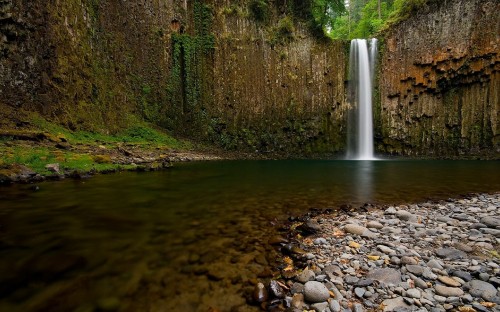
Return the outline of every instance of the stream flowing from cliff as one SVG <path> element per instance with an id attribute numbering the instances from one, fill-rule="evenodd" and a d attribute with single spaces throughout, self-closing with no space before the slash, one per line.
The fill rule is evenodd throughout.
<path id="1" fill-rule="evenodd" d="M 236 307 L 245 305 L 244 294 L 256 280 L 264 280 L 272 274 L 270 263 L 276 256 L 274 249 L 266 243 L 277 233 L 276 222 L 304 213 L 312 208 L 333 209 L 346 203 L 359 208 L 365 203 L 386 204 L 445 199 L 470 192 L 500 192 L 500 161 L 361 161 L 303 160 L 299 161 L 226 161 L 177 164 L 171 170 L 151 173 L 123 173 L 99 176 L 89 179 L 42 183 L 37 191 L 30 185 L 18 185 L 0 188 L 0 312 L 60 311 L 208 311 L 210 307 L 225 311 L 239 311 Z"/>
<path id="2" fill-rule="evenodd" d="M 348 144 L 347 159 L 356 160 L 374 160 L 373 127 L 372 96 L 372 91 L 374 83 L 374 77 L 378 42 L 375 38 L 368 41 L 365 39 L 354 39 L 351 41 L 350 56 L 350 65 L 348 99 L 350 106 L 348 121 Z"/>

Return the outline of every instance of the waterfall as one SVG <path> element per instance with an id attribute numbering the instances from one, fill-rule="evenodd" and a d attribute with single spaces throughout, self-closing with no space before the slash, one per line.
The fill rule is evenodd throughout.
<path id="1" fill-rule="evenodd" d="M 349 75 L 348 100 L 350 107 L 348 117 L 348 142 L 347 159 L 368 160 L 374 159 L 373 126 L 372 96 L 377 50 L 377 39 L 370 39 L 369 47 L 366 39 L 355 39 L 351 41 L 350 56 L 350 68 Z"/>

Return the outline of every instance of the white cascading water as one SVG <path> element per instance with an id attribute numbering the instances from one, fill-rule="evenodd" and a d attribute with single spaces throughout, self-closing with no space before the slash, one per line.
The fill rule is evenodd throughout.
<path id="1" fill-rule="evenodd" d="M 355 39 L 351 41 L 350 60 L 349 100 L 351 107 L 349 114 L 348 143 L 348 147 L 347 158 L 355 160 L 374 160 L 373 127 L 372 96 L 372 91 L 374 79 L 375 66 L 377 51 L 377 39 L 371 39 L 369 47 L 366 39 Z"/>

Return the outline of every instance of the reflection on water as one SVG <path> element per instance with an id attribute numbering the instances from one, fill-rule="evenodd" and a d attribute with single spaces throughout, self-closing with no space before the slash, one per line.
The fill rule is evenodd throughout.
<path id="1" fill-rule="evenodd" d="M 250 281 L 270 275 L 266 268 L 272 251 L 265 242 L 273 233 L 273 220 L 304 212 L 311 208 L 332 208 L 348 203 L 356 207 L 368 202 L 381 204 L 447 198 L 470 192 L 500 192 L 500 162 L 458 161 L 227 161 L 220 162 L 181 164 L 169 171 L 152 173 L 126 173 L 96 177 L 89 180 L 42 183 L 38 192 L 31 191 L 29 186 L 17 186 L 0 189 L 0 311 L 96 311 L 108 308 L 121 311 L 207 311 L 210 306 L 225 311 L 245 303 L 241 294 Z"/>

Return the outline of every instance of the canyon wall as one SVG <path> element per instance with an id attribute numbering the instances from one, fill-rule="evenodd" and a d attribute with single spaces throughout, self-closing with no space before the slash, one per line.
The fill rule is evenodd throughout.
<path id="1" fill-rule="evenodd" d="M 411 155 L 443 155 L 447 156 L 462 155 L 491 155 L 497 158 L 500 153 L 500 20 L 497 15 L 500 10 L 500 2 L 493 0 L 448 0 L 437 2 L 416 12 L 408 19 L 393 27 L 385 33 L 385 43 L 380 68 L 380 78 L 379 82 L 380 100 L 377 109 L 378 150 L 382 152 Z"/>
<path id="2" fill-rule="evenodd" d="M 250 10 L 248 1 L 164 1 L 150 0 L 132 1 L 66 0 L 0 0 L 0 104 L 2 111 L 3 127 L 29 127 L 25 112 L 36 112 L 45 118 L 74 130 L 85 130 L 114 133 L 142 117 L 178 135 L 185 136 L 231 149 L 266 152 L 335 152 L 343 149 L 345 132 L 343 128 L 344 78 L 346 63 L 344 44 L 315 40 L 301 24 L 288 17 L 281 17 L 274 6 L 267 7 L 267 21 L 259 21 Z"/>
<path id="3" fill-rule="evenodd" d="M 347 104 L 345 93 L 348 52 L 348 42 L 322 40 L 314 37 L 301 22 L 285 13 L 283 1 L 271 1 L 265 12 L 251 9 L 251 1 L 208 0 L 178 1 L 171 0 L 111 1 L 89 0 L 0 0 L 0 128 L 30 128 L 39 116 L 72 129 L 116 133 L 140 120 L 145 119 L 175 134 L 229 149 L 287 154 L 343 153 L 346 143 Z M 496 0 L 447 0 L 433 1 L 381 35 L 382 47 L 375 104 L 376 150 L 380 153 L 411 155 L 444 156 L 499 154 L 500 35 L 499 4 Z"/>

